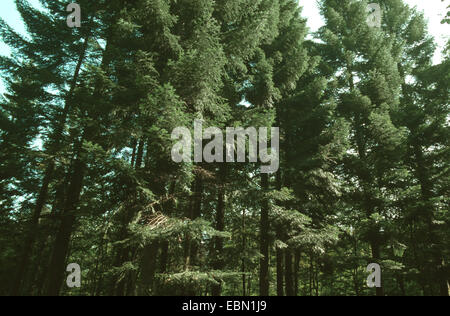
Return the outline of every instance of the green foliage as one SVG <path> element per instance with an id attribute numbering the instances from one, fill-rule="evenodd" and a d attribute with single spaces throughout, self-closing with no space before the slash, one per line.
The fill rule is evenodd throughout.
<path id="1" fill-rule="evenodd" d="M 271 295 L 448 295 L 449 227 L 449 105 L 450 62 L 448 49 L 441 64 L 431 64 L 436 48 L 423 15 L 400 0 L 378 0 L 384 15 L 381 29 L 367 26 L 367 1 L 323 0 L 319 2 L 325 25 L 315 34 L 309 34 L 298 0 L 195 0 L 77 1 L 83 9 L 82 28 L 66 28 L 66 1 L 41 0 L 42 11 L 21 0 L 15 2 L 29 34 L 24 38 L 0 19 L 0 36 L 14 54 L 0 57 L 0 74 L 7 90 L 0 100 L 0 295 L 255 295 L 267 293 Z M 172 129 L 182 126 L 191 128 L 195 119 L 204 119 L 205 125 L 221 127 L 280 127 L 280 169 L 275 175 L 259 175 L 259 163 L 174 163 L 171 158 Z M 84 285 L 78 290 L 64 287 L 65 263 L 80 263 Z M 383 289 L 365 288 L 368 263 L 377 262 L 383 267 Z"/>

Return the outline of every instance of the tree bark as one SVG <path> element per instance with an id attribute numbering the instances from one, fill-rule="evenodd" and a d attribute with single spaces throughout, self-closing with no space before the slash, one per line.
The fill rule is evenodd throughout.
<path id="1" fill-rule="evenodd" d="M 260 260 L 260 296 L 269 296 L 269 202 L 267 198 L 263 196 L 261 207 L 260 230 L 260 252 L 262 256 Z M 261 188 L 263 194 L 267 193 L 269 186 L 269 180 L 267 174 L 261 174 Z"/>
<path id="2" fill-rule="evenodd" d="M 85 164 L 82 162 L 80 157 L 77 157 L 75 161 L 67 196 L 62 214 L 62 219 L 55 241 L 55 245 L 49 267 L 50 275 L 46 295 L 51 296 L 58 296 L 63 281 L 65 269 L 65 262 L 68 252 L 72 230 L 76 220 L 75 213 L 77 205 L 79 201 L 84 175 Z"/>
<path id="3" fill-rule="evenodd" d="M 284 296 L 284 264 L 284 259 L 283 261 L 284 254 L 283 250 L 277 247 L 276 251 L 277 269 L 276 271 L 277 275 L 277 295 L 280 296 Z M 281 233 L 278 228 L 277 231 L 277 239 L 281 241 Z"/>
<path id="4" fill-rule="evenodd" d="M 218 198 L 216 216 L 216 230 L 223 232 L 225 228 L 225 192 L 226 170 L 226 166 L 223 164 L 221 164 L 219 172 L 219 179 Z M 213 265 L 214 270 L 221 270 L 224 268 L 223 251 L 223 237 L 215 237 L 214 243 L 215 245 L 215 257 L 216 255 L 214 266 Z M 220 296 L 222 289 L 222 285 L 220 280 L 218 280 L 219 284 L 212 286 L 212 296 Z"/>
<path id="5" fill-rule="evenodd" d="M 299 268 L 301 256 L 300 250 L 296 249 L 298 250 L 295 250 L 294 264 L 294 295 L 297 296 L 298 296 L 298 286 L 299 280 L 298 278 Z"/>
<path id="6" fill-rule="evenodd" d="M 194 189 L 193 202 L 191 212 L 191 219 L 194 220 L 201 216 L 202 199 L 203 189 L 203 181 L 201 175 L 197 175 L 195 181 L 194 185 Z M 189 245 L 190 243 L 190 250 L 189 254 L 190 260 L 190 265 L 194 266 L 198 264 L 198 251 L 199 247 L 198 243 L 194 240 L 190 240 Z"/>
<path id="7" fill-rule="evenodd" d="M 276 251 L 277 271 L 276 269 L 277 277 L 277 295 L 280 296 L 284 296 L 284 254 L 285 256 L 283 249 L 281 249 L 277 247 Z M 282 188 L 282 179 L 281 170 L 279 170 L 276 174 L 276 187 L 279 192 Z M 286 240 L 283 238 L 282 227 L 277 227 L 276 230 L 276 236 L 277 240 L 284 241 Z M 278 121 L 277 123 L 278 127 L 280 125 Z"/>
<path id="8" fill-rule="evenodd" d="M 293 267 L 292 257 L 292 253 L 290 249 L 286 249 L 285 252 L 285 281 L 286 295 L 289 296 L 294 296 L 294 287 L 293 276 L 293 272 L 292 265 Z"/>
<path id="9" fill-rule="evenodd" d="M 160 267 L 160 273 L 165 273 L 167 270 L 168 257 L 169 243 L 167 240 L 162 240 L 161 243 Z M 166 216 L 171 216 L 173 211 L 174 205 L 174 199 L 173 195 L 175 194 L 176 181 L 174 180 L 173 180 L 170 185 L 169 189 L 168 194 L 169 201 L 166 204 L 166 213 L 165 211 Z"/>

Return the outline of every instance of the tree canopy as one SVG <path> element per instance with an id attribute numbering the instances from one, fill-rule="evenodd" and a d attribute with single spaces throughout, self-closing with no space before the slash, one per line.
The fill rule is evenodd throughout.
<path id="1" fill-rule="evenodd" d="M 36 9 L 25 0 L 14 1 L 29 34 L 24 37 L 0 19 L 0 39 L 12 49 L 12 56 L 0 56 L 0 75 L 7 89 L 0 101 L 0 295 L 184 295 L 276 295 L 280 296 L 373 295 L 449 295 L 450 205 L 450 101 L 450 58 L 448 46 L 439 65 L 431 61 L 437 48 L 423 14 L 400 0 L 374 0 L 382 10 L 381 27 L 370 26 L 366 1 L 344 0 L 319 0 L 320 9 L 325 24 L 315 34 L 309 31 L 298 0 L 133 0 L 76 0 L 82 11 L 81 27 L 67 27 L 66 0 L 40 0 L 43 10 Z M 174 162 L 171 157 L 173 129 L 184 126 L 193 132 L 196 121 L 201 121 L 204 128 L 279 128 L 279 169 L 274 173 L 261 173 L 261 162 Z M 366 284 L 368 264 L 378 263 L 382 270 L 382 286 L 370 289 Z M 69 288 L 66 284 L 67 264 L 76 263 L 81 267 L 81 287 Z M 250 155 L 251 144 L 245 144 L 245 156 Z M 224 144 L 223 153 L 231 150 Z"/>

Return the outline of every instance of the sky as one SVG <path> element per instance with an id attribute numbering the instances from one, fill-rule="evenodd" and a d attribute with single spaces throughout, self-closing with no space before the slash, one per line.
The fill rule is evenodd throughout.
<path id="1" fill-rule="evenodd" d="M 440 0 L 403 0 L 411 6 L 417 6 L 418 9 L 424 12 L 425 16 L 428 20 L 430 33 L 434 36 L 439 47 L 434 57 L 434 62 L 438 64 L 441 59 L 441 55 L 440 52 L 445 45 L 446 41 L 450 36 L 450 25 L 448 24 L 443 25 L 440 23 L 447 11 L 446 8 L 450 4 L 450 0 L 446 0 L 443 2 Z M 19 14 L 15 8 L 14 0 L 0 0 L 0 17 L 4 20 L 19 33 L 26 34 L 26 31 L 22 22 Z M 308 26 L 313 32 L 318 30 L 323 24 L 323 21 L 319 13 L 316 0 L 300 0 L 300 5 L 303 6 L 303 16 L 308 19 Z M 10 50 L 1 40 L 0 45 L 0 55 L 6 55 L 10 54 Z M 27 0 L 34 5 L 38 5 L 39 1 L 37 0 Z M 0 93 L 5 91 L 0 80 Z"/>

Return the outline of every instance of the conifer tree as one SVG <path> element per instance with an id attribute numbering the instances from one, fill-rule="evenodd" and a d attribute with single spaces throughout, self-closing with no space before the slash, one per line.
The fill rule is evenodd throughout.
<path id="1" fill-rule="evenodd" d="M 55 168 L 55 157 L 63 147 L 65 127 L 69 114 L 72 110 L 73 94 L 84 62 L 87 58 L 87 46 L 96 26 L 92 20 L 86 22 L 86 27 L 79 31 L 74 31 L 65 26 L 65 16 L 61 13 L 65 7 L 65 3 L 53 1 L 50 5 L 47 1 L 42 1 L 42 5 L 49 10 L 42 12 L 29 5 L 26 1 L 18 0 L 16 5 L 24 21 L 31 39 L 26 39 L 16 33 L 4 23 L 1 24 L 2 36 L 5 40 L 15 51 L 15 59 L 4 59 L 4 65 L 16 68 L 18 72 L 23 72 L 27 67 L 29 73 L 36 78 L 34 84 L 37 88 L 38 80 L 42 80 L 41 87 L 41 95 L 34 96 L 39 115 L 39 138 L 43 139 L 45 151 L 41 156 L 44 157 L 42 174 L 44 174 L 39 192 L 30 192 L 36 200 L 29 224 L 25 231 L 26 236 L 19 261 L 16 280 L 11 289 L 14 294 L 20 294 L 20 287 L 29 265 L 31 253 L 38 229 L 38 221 L 43 209 L 47 202 L 49 187 L 52 181 Z M 22 65 L 18 62 L 22 58 L 29 60 L 32 64 Z M 86 14 L 91 9 L 91 5 L 86 5 Z"/>
<path id="2" fill-rule="evenodd" d="M 320 30 L 320 38 L 325 43 L 323 49 L 326 53 L 326 60 L 336 76 L 336 91 L 338 99 L 338 110 L 341 116 L 349 122 L 351 127 L 351 146 L 344 160 L 344 175 L 350 186 L 348 193 L 353 196 L 349 208 L 359 213 L 363 224 L 358 227 L 371 249 L 370 261 L 381 264 L 384 258 L 383 247 L 386 242 L 384 235 L 385 226 L 383 223 L 390 206 L 390 202 L 385 193 L 390 184 L 390 174 L 396 170 L 396 165 L 400 163 L 398 153 L 401 152 L 404 140 L 404 130 L 394 125 L 391 115 L 399 103 L 399 93 L 401 82 L 397 67 L 396 58 L 392 48 L 395 44 L 394 38 L 386 36 L 382 29 L 370 27 L 367 23 L 366 2 L 342 1 L 329 0 L 321 2 L 321 9 L 327 25 Z M 376 290 L 377 295 L 384 295 L 383 286 Z"/>
<path id="3" fill-rule="evenodd" d="M 402 0 L 378 0 L 382 12 L 381 27 L 367 24 L 367 1 L 341 0 L 320 0 L 320 8 L 326 25 L 311 35 L 297 0 L 139 0 L 77 1 L 82 11 L 81 27 L 68 27 L 65 1 L 41 0 L 37 9 L 24 0 L 14 1 L 29 34 L 23 37 L 0 19 L 0 38 L 13 49 L 11 56 L 0 56 L 0 74 L 7 90 L 0 100 L 0 295 L 115 295 L 119 296 L 178 295 L 264 295 L 449 295 L 448 193 L 449 189 L 449 47 L 444 48 L 442 61 L 434 66 L 432 61 L 436 48 L 423 15 Z M 251 144 L 245 146 L 246 162 L 208 162 L 197 158 L 179 163 L 172 161 L 172 130 L 185 126 L 193 135 L 195 123 L 201 121 L 204 129 L 218 126 L 225 140 L 227 127 L 280 127 L 279 169 L 274 173 L 262 173 L 263 162 L 248 161 Z M 82 266 L 82 288 L 69 288 L 63 285 L 68 262 Z M 365 286 L 367 264 L 376 262 L 382 266 L 382 287 L 375 290 Z M 222 150 L 226 154 L 239 151 L 224 144 Z M 193 158 L 199 150 L 192 145 L 190 153 Z M 203 140 L 202 151 L 209 141 Z"/>

